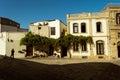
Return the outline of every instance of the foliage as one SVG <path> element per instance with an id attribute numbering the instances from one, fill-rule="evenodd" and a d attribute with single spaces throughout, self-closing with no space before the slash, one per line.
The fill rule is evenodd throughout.
<path id="1" fill-rule="evenodd" d="M 72 43 L 76 42 L 81 44 L 88 43 L 92 44 L 93 43 L 92 38 L 91 36 L 85 37 L 87 36 L 74 36 L 70 34 L 67 35 L 62 37 L 61 37 L 56 40 L 56 47 L 59 46 L 63 46 L 68 48 L 71 47 L 71 43 Z"/>
<path id="2" fill-rule="evenodd" d="M 87 36 L 74 36 L 70 34 L 69 34 L 65 36 L 59 37 L 61 38 L 55 39 L 49 38 L 34 34 L 33 35 L 30 31 L 29 33 L 25 35 L 25 37 L 21 39 L 20 44 L 21 45 L 29 45 L 34 47 L 35 48 L 40 48 L 44 51 L 49 50 L 48 48 L 50 47 L 54 48 L 54 49 L 59 47 L 59 48 L 63 49 L 61 48 L 67 48 L 67 51 L 72 45 L 72 43 L 76 42 L 81 44 L 88 43 L 91 45 L 93 43 L 92 38 L 91 36 L 85 37 Z"/>
<path id="3" fill-rule="evenodd" d="M 34 46 L 43 45 L 49 45 L 47 46 L 53 45 L 53 44 L 55 41 L 55 39 L 44 37 L 39 35 L 33 34 L 30 32 L 26 34 L 25 37 L 23 37 L 20 41 L 20 45 L 30 45 Z"/>

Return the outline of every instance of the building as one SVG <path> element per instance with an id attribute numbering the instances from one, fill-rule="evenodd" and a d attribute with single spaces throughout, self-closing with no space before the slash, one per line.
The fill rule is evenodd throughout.
<path id="1" fill-rule="evenodd" d="M 25 53 L 26 47 L 27 46 L 21 46 L 20 43 L 20 39 L 24 37 L 27 32 L 4 32 L 0 33 L 0 45 L 1 43 L 0 50 L 0 55 L 6 56 L 4 55 L 9 56 L 10 56 L 11 52 L 11 51 L 14 47 L 15 52 L 15 56 L 14 54 L 15 58 L 20 58 L 25 57 L 26 51 Z"/>
<path id="2" fill-rule="evenodd" d="M 20 32 L 24 32 L 28 30 L 26 29 L 20 28 L 20 24 L 19 23 L 7 18 L 1 17 L 0 18 L 0 32 L 17 32 L 15 31 Z"/>
<path id="3" fill-rule="evenodd" d="M 49 38 L 55 38 L 55 39 L 60 37 L 61 36 L 65 34 L 66 29 L 66 25 L 62 22 L 60 20 L 56 19 L 57 20 L 48 20 L 40 22 L 31 23 L 30 26 L 29 30 L 30 28 L 29 32 L 30 31 L 35 34 L 39 34 L 39 35 L 48 37 Z"/>
<path id="4" fill-rule="evenodd" d="M 5 56 L 10 56 L 11 52 L 11 49 L 14 48 L 15 52 L 15 57 L 17 58 L 24 57 L 26 52 L 25 53 L 26 47 L 27 46 L 20 46 L 20 39 L 24 37 L 27 32 L 27 29 L 24 29 L 20 28 L 20 24 L 10 19 L 6 18 L 0 17 L 0 46 L 1 44 L 0 49 L 0 55 L 4 56 L 7 55 Z"/>
<path id="5" fill-rule="evenodd" d="M 67 28 L 65 24 L 61 21 L 57 19 L 53 20 L 49 20 L 38 22 L 31 23 L 30 26 L 29 31 L 33 33 L 34 34 L 38 34 L 38 35 L 50 38 L 52 38 L 56 39 L 62 37 L 60 36 L 64 36 Z M 49 51 L 48 55 L 52 55 L 53 53 L 53 48 L 50 47 L 46 49 L 49 49 Z M 34 56 L 34 53 L 39 52 L 33 49 L 32 53 Z"/>
<path id="6" fill-rule="evenodd" d="M 92 46 L 89 45 L 91 44 L 86 43 L 86 45 L 75 44 L 70 50 L 71 57 L 83 58 L 106 59 L 115 59 L 120 58 L 120 4 L 118 3 L 111 3 L 107 5 L 102 11 L 98 12 L 90 12 L 75 14 L 67 14 L 67 33 L 76 36 L 81 36 L 79 35 L 86 36 L 92 36 L 93 42 Z M 76 50 L 74 49 L 75 45 L 78 49 Z"/>

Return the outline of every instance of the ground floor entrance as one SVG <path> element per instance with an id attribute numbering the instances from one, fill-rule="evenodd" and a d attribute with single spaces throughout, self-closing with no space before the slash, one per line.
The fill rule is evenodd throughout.
<path id="1" fill-rule="evenodd" d="M 27 46 L 26 49 L 26 56 L 25 54 L 26 58 L 28 56 L 33 56 L 33 46 Z"/>
<path id="2" fill-rule="evenodd" d="M 117 44 L 118 56 L 119 59 L 120 57 L 120 40 Z"/>

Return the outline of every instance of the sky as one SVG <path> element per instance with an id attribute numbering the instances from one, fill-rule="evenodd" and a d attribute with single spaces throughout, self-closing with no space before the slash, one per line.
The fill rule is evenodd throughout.
<path id="1" fill-rule="evenodd" d="M 66 24 L 66 15 L 68 14 L 72 14 L 84 12 L 98 12 L 102 10 L 103 10 L 103 9 L 107 4 L 108 3 L 117 3 L 119 2 L 120 4 L 120 0 L 0 0 L 0 17 L 3 17 L 11 19 L 19 23 L 20 23 L 22 29 L 23 28 L 29 29 L 29 24 L 33 22 L 36 22 L 48 20 L 59 19 Z"/>

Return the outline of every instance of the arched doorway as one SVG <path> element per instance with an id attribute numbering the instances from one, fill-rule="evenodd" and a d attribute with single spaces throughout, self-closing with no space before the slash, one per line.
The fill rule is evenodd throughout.
<path id="1" fill-rule="evenodd" d="M 118 58 L 120 58 L 120 40 L 117 44 L 118 54 Z"/>

